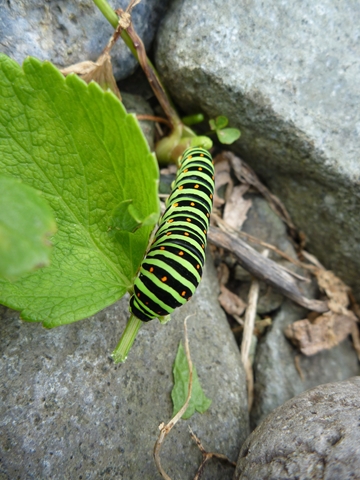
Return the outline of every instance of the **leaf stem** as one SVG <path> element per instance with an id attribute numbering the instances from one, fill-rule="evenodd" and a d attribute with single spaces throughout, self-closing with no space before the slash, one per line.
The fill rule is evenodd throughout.
<path id="1" fill-rule="evenodd" d="M 115 29 L 117 28 L 118 24 L 118 17 L 114 10 L 112 8 L 107 2 L 106 0 L 92 0 L 99 9 L 104 16 Z"/>
<path id="2" fill-rule="evenodd" d="M 141 66 L 147 77 L 150 85 L 159 101 L 159 102 L 173 127 L 182 126 L 182 123 L 166 91 L 161 82 L 158 74 L 154 66 L 147 56 L 144 46 L 140 38 L 135 31 L 133 25 L 132 24 L 125 30 L 121 30 L 121 37 Z M 109 5 L 106 0 L 92 0 L 112 26 L 116 29 L 118 26 L 119 18 L 115 11 Z"/>
<path id="3" fill-rule="evenodd" d="M 125 361 L 137 334 L 140 327 L 143 322 L 133 315 L 132 314 L 128 321 L 124 331 L 117 346 L 111 355 L 115 363 L 124 362 Z"/>

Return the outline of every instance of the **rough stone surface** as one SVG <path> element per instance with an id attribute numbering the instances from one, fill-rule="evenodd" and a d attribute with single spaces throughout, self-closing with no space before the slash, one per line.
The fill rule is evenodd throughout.
<path id="1" fill-rule="evenodd" d="M 284 201 L 294 221 L 306 234 L 310 240 L 309 247 L 327 267 L 334 270 L 355 289 L 356 296 L 360 299 L 360 284 L 358 277 L 360 262 L 359 182 L 360 170 L 358 158 L 360 125 L 358 118 L 360 65 L 360 4 L 349 0 L 325 0 L 319 5 L 309 1 L 265 2 L 258 0 L 247 2 L 229 0 L 224 8 L 221 0 L 205 2 L 190 0 L 174 0 L 157 36 L 156 64 L 170 92 L 184 110 L 191 112 L 203 111 L 211 117 L 221 114 L 228 116 L 231 125 L 241 129 L 243 137 L 232 147 L 254 167 L 275 194 Z"/>
<path id="2" fill-rule="evenodd" d="M 21 64 L 26 56 L 34 56 L 42 60 L 49 60 L 61 68 L 86 60 L 96 60 L 107 43 L 113 32 L 112 27 L 91 0 L 49 0 L 42 2 L 35 0 L 0 0 L 0 35 L 1 51 L 5 53 Z M 137 32 L 143 40 L 147 49 L 150 45 L 159 22 L 167 7 L 169 0 L 144 0 L 134 8 L 132 17 Z M 127 77 L 136 69 L 137 62 L 120 38 L 112 53 L 115 77 L 119 79 Z M 109 0 L 109 4 L 115 8 L 126 8 L 129 0 Z"/>
<path id="3" fill-rule="evenodd" d="M 321 385 L 306 392 L 290 400 L 270 414 L 250 436 L 243 445 L 239 457 L 234 480 L 255 480 L 259 479 L 294 480 L 331 480 L 360 479 L 360 377 L 354 377 L 346 381 Z"/>
<path id="4" fill-rule="evenodd" d="M 152 453 L 160 422 L 169 420 L 173 414 L 170 396 L 173 383 L 172 366 L 179 341 L 183 339 L 183 320 L 187 314 L 196 313 L 188 322 L 191 353 L 205 392 L 213 402 L 208 412 L 177 424 L 164 444 L 161 455 L 163 468 L 174 479 L 192 479 L 201 460 L 201 454 L 190 438 L 188 428 L 189 424 L 208 450 L 224 453 L 235 461 L 241 445 L 249 433 L 245 380 L 237 347 L 224 315 L 217 303 L 218 286 L 211 261 L 207 264 L 203 281 L 193 299 L 174 314 L 171 322 L 163 326 L 155 320 L 141 327 L 126 364 L 115 366 L 109 356 L 125 326 L 128 304 L 125 298 L 86 321 L 47 331 L 39 325 L 21 322 L 16 312 L 3 308 L 1 312 L 0 413 L 0 479 L 7 479 L 113 479 L 136 480 L 143 478 L 150 480 L 159 478 L 153 459 Z M 206 469 L 205 479 L 231 479 L 234 472 L 213 461 Z"/>
<path id="5" fill-rule="evenodd" d="M 251 414 L 251 421 L 252 427 L 256 426 L 271 412 L 277 407 L 305 390 L 326 382 L 344 380 L 355 375 L 360 375 L 360 368 L 356 354 L 349 339 L 330 350 L 323 351 L 311 357 L 301 356 L 285 337 L 283 331 L 285 327 L 295 321 L 305 317 L 307 311 L 286 300 L 273 320 L 273 325 L 258 345 L 254 366 L 255 383 L 254 388 L 254 402 Z M 300 377 L 295 365 L 295 358 L 298 354 L 299 363 L 304 379 Z"/>
<path id="6" fill-rule="evenodd" d="M 123 103 L 128 113 L 154 115 L 154 113 L 150 106 L 148 102 L 138 95 L 133 95 L 128 93 L 122 92 L 121 94 Z M 139 121 L 139 124 L 144 134 L 149 145 L 151 151 L 155 150 L 154 149 L 154 144 L 155 126 L 154 122 L 145 120 L 143 121 Z"/>

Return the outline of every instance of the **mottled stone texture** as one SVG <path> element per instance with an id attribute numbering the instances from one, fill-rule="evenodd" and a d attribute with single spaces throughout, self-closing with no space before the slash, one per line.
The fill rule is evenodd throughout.
<path id="1" fill-rule="evenodd" d="M 349 0 L 324 0 L 321 4 L 308 1 L 269 2 L 228 0 L 225 4 L 220 0 L 206 2 L 190 0 L 174 0 L 157 37 L 156 63 L 169 90 L 184 110 L 193 112 L 204 111 L 211 117 L 221 114 L 228 116 L 231 125 L 241 128 L 242 138 L 232 147 L 251 164 L 276 195 L 284 201 L 295 222 L 309 237 L 309 248 L 328 267 L 334 270 L 355 289 L 356 296 L 360 299 L 360 285 L 358 273 L 360 268 L 360 231 L 359 212 L 360 200 L 359 123 L 358 108 L 360 104 L 360 4 Z"/>
<path id="2" fill-rule="evenodd" d="M 360 479 L 360 377 L 354 377 L 346 381 L 321 385 L 306 392 L 290 400 L 270 414 L 250 436 L 243 445 L 239 457 L 234 480 L 256 480 L 260 479 L 293 480 L 333 480 Z"/>
<path id="3" fill-rule="evenodd" d="M 45 1 L 33 0 L 0 0 L 0 39 L 1 51 L 21 64 L 26 56 L 34 56 L 42 60 L 49 60 L 61 68 L 86 60 L 91 60 L 95 61 L 107 43 L 113 32 L 113 28 L 103 16 L 92 0 L 49 0 Z M 168 6 L 169 0 L 143 0 L 133 11 L 133 20 L 136 30 L 148 48 L 152 41 L 159 22 Z M 117 79 L 125 78 L 132 73 L 137 66 L 137 62 L 121 39 L 113 49 L 112 54 L 115 75 Z M 112 7 L 125 9 L 128 4 L 128 0 L 108 0 Z"/>
<path id="4" fill-rule="evenodd" d="M 173 384 L 172 367 L 179 341 L 183 339 L 183 321 L 186 315 L 196 313 L 188 322 L 191 352 L 205 393 L 214 401 L 205 415 L 196 414 L 189 421 L 180 421 L 165 442 L 162 452 L 162 465 L 172 478 L 192 479 L 201 460 L 201 454 L 191 439 L 188 430 L 189 424 L 208 450 L 224 453 L 235 461 L 242 443 L 249 433 L 245 380 L 238 349 L 223 313 L 217 303 L 218 285 L 213 267 L 209 261 L 200 288 L 191 301 L 175 313 L 171 321 L 165 326 L 154 320 L 143 326 L 125 364 L 115 366 L 109 356 L 123 331 L 128 313 L 128 298 L 124 299 L 88 320 L 46 331 L 40 325 L 21 322 L 16 312 L 4 308 L 0 310 L 1 321 L 0 350 L 1 354 L 0 367 L 1 388 L 0 393 L 0 480 L 29 479 L 81 479 L 154 480 L 159 478 L 152 454 L 160 422 L 170 420 L 172 413 L 170 394 Z M 206 469 L 205 479 L 232 479 L 233 469 L 227 469 L 217 462 L 212 462 Z"/>

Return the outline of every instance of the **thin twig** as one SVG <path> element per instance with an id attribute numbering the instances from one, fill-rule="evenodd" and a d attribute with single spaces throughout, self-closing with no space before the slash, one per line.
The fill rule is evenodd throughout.
<path id="1" fill-rule="evenodd" d="M 275 262 L 269 259 L 265 258 L 241 239 L 231 234 L 223 232 L 218 228 L 211 226 L 209 231 L 208 238 L 211 243 L 232 252 L 236 257 L 241 266 L 255 277 L 263 281 L 277 289 L 281 293 L 292 300 L 296 303 L 310 310 L 322 313 L 329 310 L 327 302 L 318 300 L 309 299 L 303 296 L 298 287 L 294 278 L 286 272 Z"/>
<path id="2" fill-rule="evenodd" d="M 222 461 L 224 461 L 228 463 L 234 467 L 236 467 L 236 463 L 233 462 L 226 456 L 225 455 L 212 452 L 207 452 L 201 443 L 200 439 L 198 438 L 192 430 L 190 426 L 189 429 L 192 438 L 198 447 L 202 454 L 202 462 L 198 469 L 198 470 L 195 477 L 194 476 L 194 480 L 199 480 L 203 472 L 206 462 L 207 462 L 212 458 L 216 458 Z"/>
<path id="3" fill-rule="evenodd" d="M 219 215 L 212 213 L 210 218 L 214 219 L 217 224 L 222 230 L 245 238 L 251 242 L 255 243 L 265 248 L 273 251 L 280 256 L 297 266 L 305 269 L 313 271 L 315 267 L 311 265 L 305 264 L 298 260 L 293 258 L 284 252 L 273 245 L 263 241 L 247 233 L 237 230 L 233 228 L 224 221 Z M 296 278 L 300 280 L 305 282 L 309 282 L 309 279 L 298 274 L 280 265 L 281 269 L 282 268 Z"/>
<path id="4" fill-rule="evenodd" d="M 133 43 L 137 53 L 139 63 L 144 72 L 151 87 L 171 125 L 174 127 L 181 124 L 181 121 L 171 103 L 168 96 L 155 71 L 151 64 L 149 63 L 144 45 L 141 39 L 136 32 L 131 22 L 129 26 L 126 30 Z"/>
<path id="5" fill-rule="evenodd" d="M 171 126 L 170 122 L 166 119 L 162 117 L 144 114 L 137 114 L 136 117 L 139 121 L 146 120 L 156 122 L 163 123 L 170 127 L 172 127 Z"/>
<path id="6" fill-rule="evenodd" d="M 192 385 L 193 379 L 193 366 L 190 354 L 189 344 L 187 332 L 187 319 L 194 315 L 190 315 L 185 318 L 184 323 L 184 328 L 185 350 L 186 356 L 188 363 L 189 373 L 189 377 L 188 392 L 186 400 L 183 406 L 175 416 L 165 426 L 163 422 L 159 426 L 160 433 L 154 447 L 154 457 L 156 465 L 159 471 L 163 478 L 167 480 L 171 480 L 171 479 L 162 468 L 160 458 L 160 453 L 161 447 L 166 437 L 174 426 L 180 419 L 187 409 L 191 396 Z"/>
<path id="7" fill-rule="evenodd" d="M 245 314 L 243 335 L 241 347 L 241 356 L 246 374 L 248 398 L 248 409 L 250 412 L 253 402 L 253 384 L 254 386 L 253 373 L 251 363 L 249 356 L 251 344 L 255 323 L 255 322 L 260 285 L 259 287 L 259 280 L 253 279 L 250 288 L 248 298 L 248 305 Z M 265 249 L 262 253 L 263 257 L 267 257 L 270 251 Z"/>
<path id="8" fill-rule="evenodd" d="M 295 367 L 302 381 L 304 382 L 305 378 L 301 367 L 300 362 L 301 355 L 299 354 L 295 356 L 294 361 Z"/>

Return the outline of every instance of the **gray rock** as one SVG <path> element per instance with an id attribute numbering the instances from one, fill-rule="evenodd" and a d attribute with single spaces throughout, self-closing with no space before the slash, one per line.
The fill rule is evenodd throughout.
<path id="1" fill-rule="evenodd" d="M 360 174 L 358 158 L 360 125 L 358 119 L 360 64 L 360 4 L 349 0 L 324 0 L 320 5 L 308 0 L 304 2 L 265 2 L 257 0 L 251 2 L 227 1 L 214 0 L 207 2 L 188 0 L 174 0 L 157 36 L 156 64 L 170 92 L 185 111 L 203 111 L 211 117 L 221 114 L 228 116 L 231 126 L 241 128 L 242 138 L 232 147 L 251 164 L 275 194 L 284 201 L 296 225 L 304 231 L 310 240 L 309 247 L 323 263 L 340 274 L 354 289 L 360 299 L 360 286 L 358 274 L 360 266 L 359 180 Z"/>
<path id="2" fill-rule="evenodd" d="M 256 479 L 297 480 L 340 480 L 360 478 L 360 377 L 354 377 L 346 381 L 318 386 L 292 399 L 269 415 L 244 443 L 240 453 L 234 480 Z"/>
<path id="3" fill-rule="evenodd" d="M 183 339 L 183 320 L 187 314 L 197 314 L 188 321 L 191 354 L 206 395 L 212 399 L 212 405 L 206 414 L 197 414 L 187 421 L 180 420 L 165 442 L 161 455 L 163 468 L 174 479 L 192 479 L 201 459 L 201 454 L 191 439 L 188 430 L 189 424 L 208 450 L 222 452 L 235 461 L 241 445 L 249 433 L 245 380 L 237 347 L 224 315 L 217 303 L 218 286 L 213 266 L 208 262 L 203 280 L 194 298 L 174 314 L 172 321 L 163 326 L 154 321 L 142 326 L 126 363 L 115 366 L 109 356 L 125 326 L 128 304 L 126 298 L 85 321 L 51 330 L 45 330 L 40 325 L 21 322 L 16 311 L 1 309 L 0 364 L 1 390 L 0 421 L 1 479 L 67 479 L 159 479 L 152 455 L 160 422 L 169 420 L 173 414 L 170 396 L 173 383 L 172 366 L 179 341 Z M 214 461 L 206 468 L 206 479 L 232 478 L 233 472 Z"/>
<path id="4" fill-rule="evenodd" d="M 154 113 L 150 106 L 148 102 L 138 95 L 133 95 L 125 92 L 121 92 L 122 101 L 128 113 L 141 114 L 154 115 Z M 153 121 L 141 120 L 139 124 L 144 134 L 149 145 L 151 151 L 155 150 L 154 149 L 154 145 L 155 125 Z"/>
<path id="5" fill-rule="evenodd" d="M 356 353 L 348 339 L 332 349 L 324 351 L 310 357 L 300 355 L 285 337 L 283 331 L 285 327 L 295 321 L 305 317 L 307 311 L 289 301 L 285 301 L 280 310 L 273 320 L 273 325 L 258 345 L 254 366 L 255 383 L 254 388 L 254 402 L 251 414 L 251 421 L 252 427 L 256 426 L 273 410 L 291 398 L 307 389 L 326 382 L 344 380 L 354 375 L 360 375 L 360 369 Z M 304 379 L 300 377 L 295 365 L 295 358 L 298 354 L 299 363 Z"/>
<path id="6" fill-rule="evenodd" d="M 61 68 L 86 60 L 91 60 L 95 61 L 105 47 L 113 32 L 112 27 L 98 9 L 92 0 L 49 0 L 42 2 L 35 0 L 0 0 L 0 35 L 1 51 L 21 64 L 27 55 L 34 56 L 42 60 L 49 60 Z M 167 7 L 169 0 L 144 0 L 134 8 L 132 16 L 136 31 L 143 40 L 146 48 L 150 46 L 157 26 Z M 125 78 L 135 70 L 137 62 L 120 38 L 113 50 L 112 56 L 115 76 L 118 79 Z M 128 0 L 108 0 L 112 7 L 125 9 L 128 4 Z"/>

